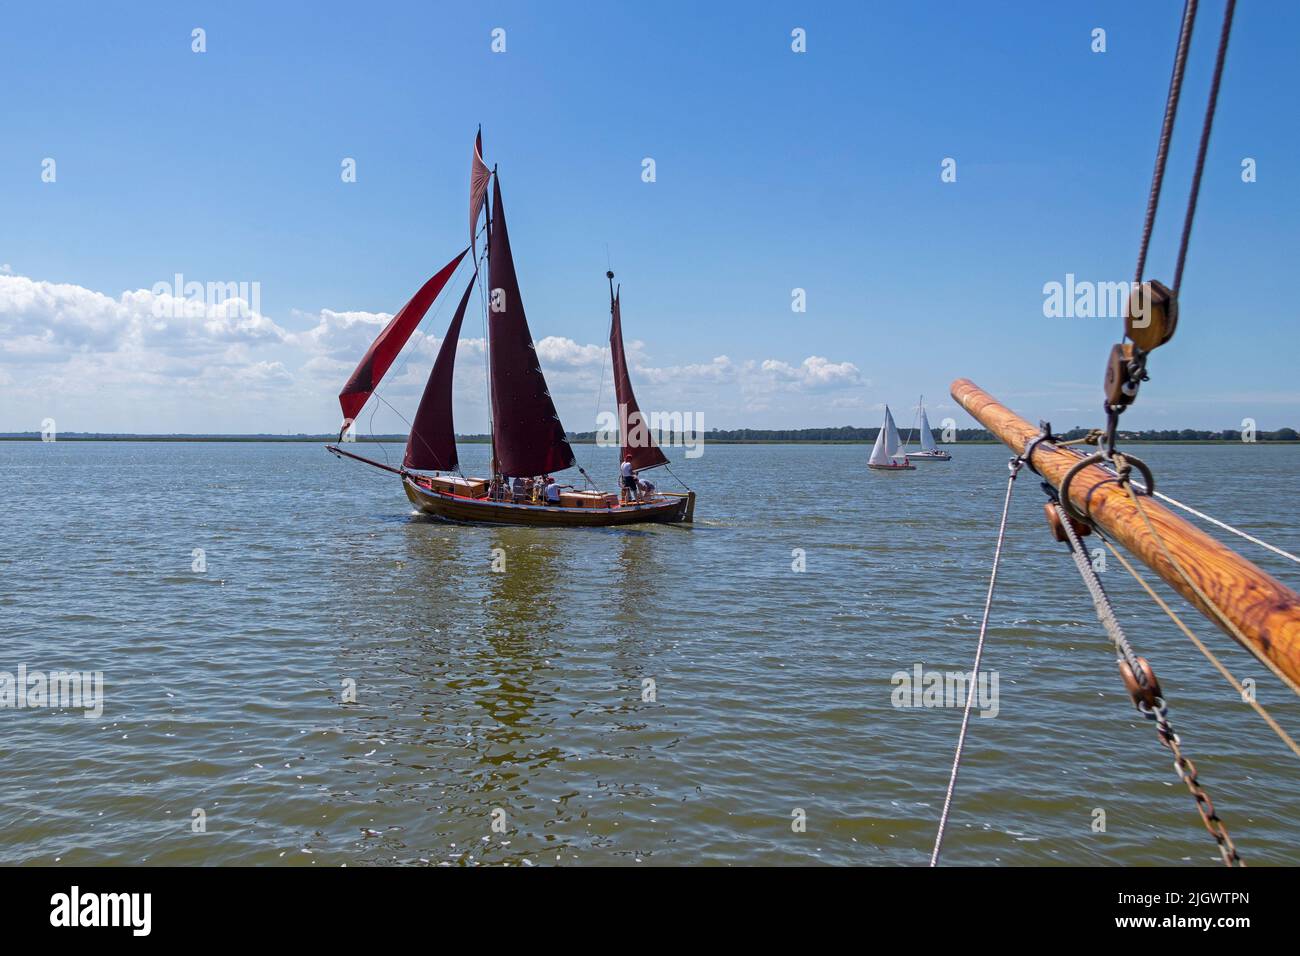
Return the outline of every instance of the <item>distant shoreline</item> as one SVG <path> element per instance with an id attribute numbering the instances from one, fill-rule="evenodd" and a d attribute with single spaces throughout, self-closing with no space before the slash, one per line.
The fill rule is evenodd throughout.
<path id="1" fill-rule="evenodd" d="M 274 444 L 297 443 L 338 444 L 337 435 L 310 435 L 281 436 L 267 435 L 128 435 L 70 434 L 57 436 L 56 442 L 158 443 L 265 443 Z M 796 438 L 764 439 L 710 438 L 707 434 L 702 437 L 702 444 L 729 445 L 870 445 L 875 438 L 829 439 L 800 439 Z M 1244 442 L 1239 438 L 1207 439 L 1187 439 L 1136 437 L 1125 440 L 1130 444 L 1157 445 L 1298 445 L 1300 439 L 1259 438 L 1256 442 Z M 364 437 L 348 443 L 357 445 L 406 443 L 406 435 Z M 996 439 L 980 437 L 949 442 L 937 442 L 940 446 L 953 447 L 1004 444 Z M 0 435 L 0 442 L 43 442 L 38 433 Z M 487 436 L 456 437 L 457 444 L 488 444 L 490 440 Z M 577 445 L 594 445 L 596 440 L 588 437 L 579 438 L 570 436 L 569 443 Z"/>

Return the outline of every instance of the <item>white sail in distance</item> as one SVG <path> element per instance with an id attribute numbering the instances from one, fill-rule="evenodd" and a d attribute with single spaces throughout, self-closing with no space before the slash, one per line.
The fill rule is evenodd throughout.
<path id="1" fill-rule="evenodd" d="M 883 423 L 876 440 L 869 460 L 869 464 L 880 465 L 896 464 L 900 454 L 901 441 L 891 413 L 886 405 Z"/>
<path id="2" fill-rule="evenodd" d="M 924 407 L 922 406 L 920 412 L 920 442 L 921 450 L 928 453 L 937 451 L 937 447 L 928 420 Z"/>

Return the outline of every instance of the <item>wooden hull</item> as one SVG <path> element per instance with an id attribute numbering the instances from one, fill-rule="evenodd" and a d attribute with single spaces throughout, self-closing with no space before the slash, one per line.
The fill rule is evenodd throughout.
<path id="1" fill-rule="evenodd" d="M 533 526 L 592 527 L 652 523 L 688 523 L 693 520 L 694 492 L 683 495 L 662 494 L 645 503 L 620 505 L 612 508 L 590 507 L 575 508 L 494 501 L 484 498 L 468 498 L 422 487 L 409 477 L 403 479 L 403 486 L 411 503 L 423 513 L 453 521 Z"/>

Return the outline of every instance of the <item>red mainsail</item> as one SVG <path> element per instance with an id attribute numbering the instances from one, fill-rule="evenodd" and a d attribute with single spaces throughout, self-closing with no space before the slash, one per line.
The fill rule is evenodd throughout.
<path id="1" fill-rule="evenodd" d="M 374 341 L 339 395 L 345 428 L 354 420 L 438 295 L 447 283 L 468 250 L 463 251 L 424 284 L 421 288 L 393 318 Z"/>
<path id="2" fill-rule="evenodd" d="M 492 410 L 495 450 L 499 473 L 506 476 L 536 476 L 572 467 L 575 459 L 546 384 L 522 304 L 502 204 L 498 174 L 493 179 L 492 211 L 489 241 L 489 325 Z"/>
<path id="3" fill-rule="evenodd" d="M 610 342 L 616 400 L 618 404 L 621 446 L 620 462 L 631 456 L 633 470 L 638 471 L 665 465 L 669 461 L 654 442 L 648 427 L 641 414 L 631 384 L 626 360 L 622 333 L 619 295 L 615 293 L 611 299 L 611 323 Z"/>
<path id="4" fill-rule="evenodd" d="M 460 300 L 441 346 L 416 413 L 406 448 L 403 467 L 407 469 L 449 471 L 455 470 L 458 465 L 453 419 L 452 386 L 456 352 L 462 323 L 474 284 L 472 276 Z"/>

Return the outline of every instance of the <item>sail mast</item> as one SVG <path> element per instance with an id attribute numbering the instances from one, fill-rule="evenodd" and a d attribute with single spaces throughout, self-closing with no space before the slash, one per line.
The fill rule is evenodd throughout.
<path id="1" fill-rule="evenodd" d="M 484 337 L 484 345 L 489 413 L 490 457 L 491 479 L 498 475 L 498 459 L 496 445 L 494 390 L 492 385 L 491 362 L 491 337 L 489 329 L 492 291 L 490 287 L 491 267 L 491 215 L 489 206 L 485 201 L 484 205 L 485 237 L 485 260 L 488 267 L 486 271 L 488 278 L 487 295 L 484 299 L 485 320 Z M 495 176 L 495 165 L 491 176 Z"/>
<path id="2" fill-rule="evenodd" d="M 491 305 L 487 328 L 491 344 L 490 361 L 496 460 L 500 474 L 511 477 L 548 474 L 571 467 L 575 459 L 545 379 L 523 305 L 504 212 L 499 173 L 494 173 L 492 181 L 492 215 L 490 275 Z"/>

